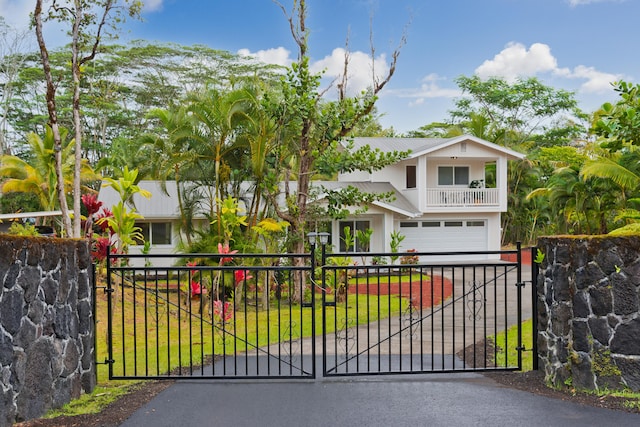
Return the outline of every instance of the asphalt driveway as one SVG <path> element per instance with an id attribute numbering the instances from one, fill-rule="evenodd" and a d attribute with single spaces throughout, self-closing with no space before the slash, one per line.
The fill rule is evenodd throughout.
<path id="1" fill-rule="evenodd" d="M 302 426 L 306 427 L 339 425 L 346 426 L 556 426 L 625 426 L 640 425 L 640 415 L 585 406 L 507 388 L 479 374 L 471 373 L 373 377 L 359 377 L 354 379 L 289 381 L 180 381 L 160 394 L 121 425 L 127 427 L 150 426 L 234 426 Z"/>

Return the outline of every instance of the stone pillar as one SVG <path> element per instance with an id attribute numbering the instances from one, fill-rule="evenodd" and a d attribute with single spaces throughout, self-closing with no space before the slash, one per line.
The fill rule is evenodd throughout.
<path id="1" fill-rule="evenodd" d="M 87 242 L 79 239 L 66 239 L 21 237 L 0 235 L 0 389 L 0 426 L 10 426 L 15 422 L 39 417 L 51 408 L 60 407 L 83 392 L 91 392 L 95 386 L 96 379 L 94 347 L 93 279 L 90 254 Z"/>
<path id="2" fill-rule="evenodd" d="M 591 390 L 604 388 L 617 389 L 627 387 L 635 391 L 640 391 L 640 236 L 617 237 L 601 236 L 577 236 L 573 237 L 548 237 L 539 239 L 538 246 L 545 256 L 540 268 L 537 285 L 538 307 L 538 337 L 539 359 L 549 381 L 556 386 L 570 385 L 579 389 Z"/>

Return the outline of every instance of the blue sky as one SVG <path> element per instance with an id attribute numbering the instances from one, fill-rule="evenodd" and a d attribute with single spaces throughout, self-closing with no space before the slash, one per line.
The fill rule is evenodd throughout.
<path id="1" fill-rule="evenodd" d="M 403 35 L 407 36 L 407 44 L 402 47 L 396 73 L 381 95 L 378 105 L 383 125 L 404 132 L 431 122 L 445 119 L 459 93 L 454 81 L 460 75 L 500 76 L 508 78 L 535 76 L 548 86 L 574 91 L 584 111 L 592 112 L 604 102 L 617 100 L 609 82 L 617 80 L 638 81 L 640 60 L 636 50 L 640 36 L 640 2 L 635 0 L 307 0 L 309 12 L 307 24 L 310 29 L 310 55 L 316 70 L 326 69 L 328 77 L 341 71 L 345 42 L 348 35 L 352 61 L 350 89 L 357 90 L 367 85 L 371 78 L 370 43 L 370 20 L 372 24 L 375 52 L 375 70 L 383 72 Z M 296 51 L 285 16 L 279 6 L 270 0 L 146 0 L 143 22 L 128 22 L 121 38 L 204 45 L 233 52 L 256 56 L 264 61 L 285 64 L 296 58 Z M 26 25 L 28 13 L 33 7 L 35 0 L 0 0 L 0 13 L 8 23 L 18 28 Z M 47 34 L 52 44 L 65 42 L 60 31 L 52 28 Z M 280 0 L 289 9 L 292 0 Z"/>

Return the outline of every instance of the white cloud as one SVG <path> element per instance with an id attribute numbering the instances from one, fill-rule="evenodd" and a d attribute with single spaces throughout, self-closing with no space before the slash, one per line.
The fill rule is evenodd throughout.
<path id="1" fill-rule="evenodd" d="M 396 96 L 402 98 L 409 98 L 413 100 L 408 105 L 412 107 L 423 105 L 427 99 L 442 98 L 454 98 L 462 95 L 459 89 L 454 89 L 444 88 L 440 86 L 439 82 L 447 79 L 434 73 L 432 73 L 422 78 L 420 87 L 413 89 L 392 89 L 387 92 L 387 94 Z"/>
<path id="2" fill-rule="evenodd" d="M 389 68 L 385 55 L 381 54 L 372 62 L 370 55 L 361 51 L 349 52 L 349 56 L 347 88 L 347 94 L 354 95 L 365 90 L 373 85 L 374 71 L 375 71 L 375 80 L 380 81 L 387 75 Z M 315 73 L 325 72 L 325 76 L 333 80 L 340 79 L 344 72 L 345 52 L 345 48 L 335 48 L 331 54 L 322 59 L 311 64 L 311 71 Z"/>
<path id="3" fill-rule="evenodd" d="M 253 58 L 259 61 L 267 64 L 271 64 L 283 66 L 289 66 L 292 62 L 290 55 L 290 51 L 282 47 L 260 50 L 256 52 L 250 52 L 249 49 L 240 49 L 237 53 L 241 56 Z"/>
<path id="4" fill-rule="evenodd" d="M 535 43 L 528 49 L 523 45 L 519 43 L 509 43 L 506 48 L 499 53 L 491 60 L 487 60 L 474 71 L 482 78 L 495 77 L 503 77 L 509 81 L 513 81 L 519 77 L 534 75 L 540 72 L 554 71 L 557 67 L 557 62 L 548 45 L 540 43 Z"/>
<path id="5" fill-rule="evenodd" d="M 358 93 L 372 86 L 372 63 L 369 55 L 359 51 L 349 53 L 349 64 L 348 73 L 347 92 L 351 95 Z M 310 68 L 311 72 L 316 73 L 323 73 L 324 79 L 334 82 L 341 77 L 344 70 L 345 53 L 345 49 L 341 48 L 335 48 L 331 54 L 317 61 L 312 61 Z M 238 55 L 253 58 L 261 62 L 275 65 L 288 66 L 292 63 L 291 52 L 283 47 L 269 49 L 252 52 L 248 49 L 241 49 L 237 51 Z M 377 79 L 382 79 L 388 73 L 389 67 L 386 60 L 386 56 L 383 54 L 375 58 L 373 65 Z"/>
<path id="6" fill-rule="evenodd" d="M 144 0 L 143 11 L 146 12 L 152 12 L 162 10 L 163 4 L 163 0 Z"/>
<path id="7" fill-rule="evenodd" d="M 595 3 L 606 2 L 615 2 L 619 3 L 627 0 L 568 0 L 568 3 L 573 7 L 589 4 Z"/>
<path id="8" fill-rule="evenodd" d="M 610 92 L 612 88 L 611 83 L 615 81 L 619 81 L 625 77 L 620 74 L 614 74 L 597 71 L 592 67 L 588 67 L 581 65 L 576 67 L 567 77 L 578 79 L 586 79 L 586 82 L 580 86 L 580 91 L 586 93 L 605 93 Z"/>
<path id="9" fill-rule="evenodd" d="M 557 60 L 551 53 L 550 46 L 540 43 L 533 43 L 529 49 L 519 43 L 510 43 L 491 60 L 487 60 L 474 71 L 480 78 L 501 77 L 512 82 L 521 77 L 527 77 L 547 73 L 564 78 L 584 81 L 579 88 L 579 92 L 586 93 L 605 93 L 611 90 L 610 82 L 622 79 L 622 75 L 603 72 L 583 65 L 578 65 L 574 69 L 558 67 Z"/>

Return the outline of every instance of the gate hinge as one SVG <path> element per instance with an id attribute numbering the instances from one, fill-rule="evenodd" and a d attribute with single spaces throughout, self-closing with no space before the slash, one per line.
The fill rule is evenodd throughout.
<path id="1" fill-rule="evenodd" d="M 524 287 L 526 286 L 526 282 L 524 281 L 520 282 L 519 282 L 514 285 L 517 287 Z"/>
<path id="2" fill-rule="evenodd" d="M 95 363 L 98 365 L 107 365 L 114 364 L 115 362 L 115 360 L 111 359 L 106 359 L 102 362 L 96 361 Z"/>
<path id="3" fill-rule="evenodd" d="M 100 287 L 96 287 L 96 289 L 103 289 L 103 291 L 105 294 L 112 293 L 115 291 L 113 288 L 111 288 L 104 286 L 98 286 Z"/>

